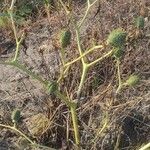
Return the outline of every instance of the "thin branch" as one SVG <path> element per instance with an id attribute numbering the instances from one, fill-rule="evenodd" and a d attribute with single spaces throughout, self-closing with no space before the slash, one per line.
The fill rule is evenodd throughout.
<path id="1" fill-rule="evenodd" d="M 103 45 L 99 45 L 95 46 L 84 52 L 82 55 L 75 59 L 70 62 L 69 62 L 64 65 L 65 67 L 70 65 L 74 63 L 82 58 L 96 49 L 104 48 L 103 47 Z"/>
<path id="2" fill-rule="evenodd" d="M 9 9 L 9 13 L 11 21 L 14 34 L 16 42 L 17 45 L 18 42 L 18 38 L 15 24 L 13 16 L 14 3 L 15 5 L 16 0 L 12 0 L 11 5 Z"/>
<path id="3" fill-rule="evenodd" d="M 78 26 L 78 28 L 82 28 L 81 27 L 85 20 L 88 14 L 90 9 L 98 0 L 96 0 L 92 3 L 90 5 L 90 0 L 87 0 L 87 4 L 88 4 L 85 14 Z"/>
<path id="4" fill-rule="evenodd" d="M 113 50 L 110 51 L 101 57 L 94 61 L 88 64 L 88 67 L 92 66 L 98 62 L 103 60 L 103 59 L 112 55 L 113 54 Z"/>

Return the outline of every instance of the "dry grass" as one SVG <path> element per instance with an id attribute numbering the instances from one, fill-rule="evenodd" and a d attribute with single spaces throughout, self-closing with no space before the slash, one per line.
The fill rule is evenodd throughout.
<path id="1" fill-rule="evenodd" d="M 150 137 L 148 133 L 150 133 L 150 94 L 149 90 L 150 84 L 149 79 L 150 71 L 150 54 L 149 50 L 150 46 L 149 34 L 150 28 L 150 5 L 147 0 L 144 7 L 142 4 L 144 1 L 124 0 L 102 0 L 95 5 L 91 10 L 82 28 L 81 36 L 83 48 L 87 49 L 94 43 L 101 44 L 106 40 L 110 31 L 115 28 L 124 28 L 129 34 L 129 41 L 126 45 L 124 55 L 121 61 L 121 73 L 124 80 L 131 74 L 139 74 L 141 79 L 139 85 L 134 88 L 126 88 L 118 95 L 114 94 L 117 87 L 115 62 L 114 58 L 108 58 L 91 69 L 85 82 L 82 95 L 82 100 L 79 102 L 77 112 L 78 112 L 79 126 L 81 138 L 81 148 L 87 150 L 137 150 L 142 144 L 150 141 Z M 21 109 L 22 119 L 18 126 L 38 142 L 57 149 L 75 149 L 74 139 L 70 113 L 65 105 L 58 99 L 55 96 L 47 94 L 43 88 L 39 84 L 11 68 L 0 66 L 1 71 L 0 74 L 0 123 L 11 124 L 10 117 L 10 113 L 16 106 Z M 19 30 L 26 30 L 27 34 L 25 38 L 26 49 L 23 44 L 21 53 L 20 60 L 33 68 L 33 70 L 40 74 L 45 78 L 50 80 L 58 78 L 60 61 L 58 57 L 59 50 L 58 35 L 61 29 L 66 26 L 68 22 L 63 9 L 57 6 L 58 12 L 53 8 L 48 22 L 46 17 L 45 19 L 44 8 L 40 9 L 35 20 L 31 18 L 31 23 L 21 26 Z M 69 70 L 68 75 L 63 81 L 60 86 L 60 90 L 69 94 L 71 98 L 75 98 L 78 85 L 80 80 L 81 72 L 80 62 L 76 62 Z M 42 114 L 49 119 L 49 126 L 46 126 L 38 136 L 33 136 L 27 124 L 27 120 L 38 114 Z M 14 143 L 18 143 L 16 135 L 4 129 L 0 131 L 0 148 L 4 149 L 17 149 Z M 135 38 L 132 37 L 134 27 L 133 23 L 135 17 L 139 16 L 143 12 L 146 21 L 145 26 L 140 36 Z M 0 35 L 4 40 L 0 40 L 0 44 L 8 48 L 2 53 L 1 57 L 5 59 L 4 56 L 11 57 L 13 52 L 9 53 L 9 48 L 5 45 L 7 41 L 11 42 L 13 38 L 9 30 L 2 29 L 3 35 Z M 73 35 L 71 44 L 67 49 L 67 57 L 69 61 L 78 56 L 75 34 L 72 26 L 69 26 Z M 83 1 L 73 2 L 72 8 L 75 13 L 77 19 L 81 18 L 86 5 Z M 96 51 L 89 55 L 88 59 L 91 61 L 106 52 L 106 49 Z"/>

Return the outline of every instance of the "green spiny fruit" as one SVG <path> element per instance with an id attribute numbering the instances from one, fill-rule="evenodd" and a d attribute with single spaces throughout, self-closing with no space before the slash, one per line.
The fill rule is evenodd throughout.
<path id="1" fill-rule="evenodd" d="M 123 54 L 123 48 L 122 47 L 118 47 L 114 49 L 114 54 L 112 54 L 116 57 L 114 58 L 120 58 Z"/>
<path id="2" fill-rule="evenodd" d="M 17 123 L 19 120 L 21 116 L 20 113 L 21 113 L 20 110 L 16 109 L 14 110 L 13 111 L 11 115 L 11 118 L 13 123 Z"/>
<path id="3" fill-rule="evenodd" d="M 134 86 L 139 83 L 140 78 L 138 77 L 140 76 L 135 75 L 131 75 L 127 80 L 125 83 L 129 86 Z"/>
<path id="4" fill-rule="evenodd" d="M 140 29 L 143 28 L 144 28 L 144 17 L 142 16 L 140 16 L 136 18 L 135 22 L 135 26 Z"/>
<path id="5" fill-rule="evenodd" d="M 126 32 L 125 32 L 121 29 L 116 29 L 112 31 L 109 35 L 107 41 L 107 43 L 114 47 L 121 47 L 125 44 L 126 36 L 127 36 Z"/>
<path id="6" fill-rule="evenodd" d="M 61 34 L 60 40 L 61 46 L 62 48 L 66 48 L 70 43 L 71 39 L 71 34 L 70 30 L 63 30 Z"/>

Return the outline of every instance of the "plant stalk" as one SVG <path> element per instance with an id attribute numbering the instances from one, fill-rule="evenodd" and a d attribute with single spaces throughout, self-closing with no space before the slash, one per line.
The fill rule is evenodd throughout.
<path id="1" fill-rule="evenodd" d="M 23 33 L 20 40 L 16 43 L 16 48 L 15 55 L 13 61 L 17 61 L 17 59 L 19 55 L 19 51 L 20 45 L 23 39 L 24 33 Z"/>
<path id="2" fill-rule="evenodd" d="M 77 104 L 75 103 L 74 102 L 70 108 L 72 119 L 73 126 L 74 130 L 75 140 L 77 146 L 81 145 L 80 144 L 80 138 L 78 124 L 77 114 L 76 110 Z"/>
<path id="3" fill-rule="evenodd" d="M 122 87 L 121 75 L 120 70 L 120 60 L 118 58 L 116 64 L 117 65 L 117 69 L 118 79 L 118 87 L 116 91 L 116 93 L 119 93 Z"/>
<path id="4" fill-rule="evenodd" d="M 82 55 L 75 59 L 70 62 L 69 62 L 64 65 L 65 67 L 68 66 L 69 66 L 76 62 L 82 58 L 96 49 L 103 48 L 103 45 L 99 45 L 95 46 L 84 52 Z"/>
<path id="5" fill-rule="evenodd" d="M 101 61 L 107 57 L 111 56 L 113 54 L 113 50 L 110 51 L 101 57 L 94 61 L 88 64 L 88 67 L 90 67 L 94 65 L 98 62 Z"/>
<path id="6" fill-rule="evenodd" d="M 80 82 L 77 93 L 77 98 L 80 99 L 81 92 L 85 79 L 89 68 L 87 64 L 84 64 L 83 67 L 82 74 Z"/>
<path id="7" fill-rule="evenodd" d="M 81 57 L 83 54 L 81 46 L 80 37 L 79 29 L 80 28 L 76 27 L 76 36 L 77 40 L 78 50 Z M 81 58 L 82 64 L 84 64 L 86 60 L 85 61 L 85 57 L 83 57 Z"/>
<path id="8" fill-rule="evenodd" d="M 144 146 L 138 150 L 148 150 L 150 147 L 150 142 Z"/>
<path id="9" fill-rule="evenodd" d="M 31 140 L 23 133 L 19 130 L 14 127 L 2 124 L 0 124 L 0 127 L 2 127 L 10 129 L 18 133 L 28 141 L 33 145 L 36 144 Z"/>
<path id="10" fill-rule="evenodd" d="M 58 91 L 56 89 L 55 94 L 56 96 L 62 100 L 62 101 L 66 103 L 66 105 L 70 108 L 71 114 L 73 125 L 75 140 L 75 142 L 77 146 L 78 147 L 80 143 L 80 139 L 78 125 L 77 113 L 76 110 L 77 104 L 74 102 L 69 101 L 67 97 L 66 97 Z"/>
<path id="11" fill-rule="evenodd" d="M 0 64 L 7 65 L 15 67 L 24 72 L 28 75 L 37 80 L 46 86 L 47 86 L 48 82 L 49 81 L 44 80 L 39 76 L 34 73 L 26 68 L 25 66 L 20 64 L 16 61 L 12 61 L 14 62 L 0 62 Z"/>
<path id="12" fill-rule="evenodd" d="M 31 142 L 32 147 L 33 146 L 41 148 L 39 147 L 44 148 L 51 150 L 55 150 L 55 149 L 45 146 L 44 146 L 37 144 L 34 142 L 29 138 L 22 132 L 16 128 L 8 125 L 0 124 L 0 127 L 7 128 L 16 132 L 26 139 L 30 144 Z"/>
<path id="13" fill-rule="evenodd" d="M 85 14 L 82 19 L 78 26 L 78 28 L 82 28 L 81 27 L 85 20 L 88 14 L 90 9 L 98 0 L 96 0 L 91 4 L 90 5 L 90 0 L 87 0 L 87 8 Z"/>

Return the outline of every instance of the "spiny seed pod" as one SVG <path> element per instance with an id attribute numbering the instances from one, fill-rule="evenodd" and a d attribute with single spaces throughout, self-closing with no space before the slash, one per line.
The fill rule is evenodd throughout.
<path id="1" fill-rule="evenodd" d="M 19 120 L 21 116 L 20 115 L 21 111 L 20 113 L 20 110 L 16 109 L 12 112 L 11 117 L 13 123 L 17 123 Z"/>
<path id="2" fill-rule="evenodd" d="M 135 22 L 135 26 L 140 29 L 144 28 L 144 17 L 142 16 L 140 16 L 136 18 Z"/>
<path id="3" fill-rule="evenodd" d="M 140 78 L 138 77 L 140 76 L 135 75 L 131 75 L 127 80 L 125 83 L 129 86 L 134 86 L 139 83 Z"/>
<path id="4" fill-rule="evenodd" d="M 60 41 L 61 46 L 62 48 L 66 48 L 70 43 L 71 39 L 71 34 L 70 30 L 63 30 L 61 34 Z"/>
<path id="5" fill-rule="evenodd" d="M 48 90 L 49 94 L 52 94 L 57 90 L 58 86 L 56 82 L 53 82 L 48 85 Z"/>
<path id="6" fill-rule="evenodd" d="M 118 47 L 114 49 L 114 54 L 113 54 L 115 58 L 120 58 L 123 54 L 123 47 Z"/>
<path id="7" fill-rule="evenodd" d="M 114 47 L 121 47 L 125 44 L 126 36 L 127 36 L 126 32 L 125 32 L 121 29 L 116 29 L 112 31 L 109 35 L 107 41 L 107 43 Z"/>

